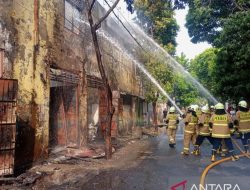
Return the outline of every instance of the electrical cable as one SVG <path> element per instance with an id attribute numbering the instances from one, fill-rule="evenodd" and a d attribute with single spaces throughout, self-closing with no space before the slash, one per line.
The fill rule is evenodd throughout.
<path id="1" fill-rule="evenodd" d="M 29 11 L 29 15 L 33 16 L 33 10 L 30 9 L 25 6 L 18 1 L 16 3 L 20 5 L 22 7 L 28 11 Z M 60 17 L 65 20 L 71 24 L 74 24 L 71 21 L 66 18 L 61 14 L 59 14 Z M 46 20 L 43 18 L 38 18 L 44 21 L 45 22 L 49 22 L 54 25 L 54 22 Z M 80 31 L 78 32 L 84 36 L 87 34 L 81 30 L 78 28 L 76 28 Z M 57 24 L 63 27 L 65 27 L 64 24 L 63 24 L 59 22 L 57 22 Z M 68 29 L 67 31 L 69 31 L 71 33 L 76 35 L 76 36 L 78 35 L 74 32 Z M 124 66 L 127 67 L 129 67 L 122 62 L 118 62 L 120 63 Z M 32 50 L 26 49 L 26 51 L 33 52 Z M 20 31 L 21 33 L 26 34 L 25 32 L 21 31 Z M 106 52 L 107 51 L 103 51 L 106 53 L 105 54 L 109 55 Z M 83 38 L 79 36 L 79 38 L 80 38 L 84 39 Z"/>
<path id="2" fill-rule="evenodd" d="M 147 53 L 148 53 L 142 46 L 138 41 L 132 34 L 129 30 L 117 15 L 114 11 L 115 10 L 112 11 L 115 16 L 122 25 L 124 28 L 129 34 L 131 36 L 138 46 L 142 48 L 142 50 L 146 52 Z M 108 0 L 104 0 L 109 7 L 111 8 L 110 4 L 106 1 Z"/>

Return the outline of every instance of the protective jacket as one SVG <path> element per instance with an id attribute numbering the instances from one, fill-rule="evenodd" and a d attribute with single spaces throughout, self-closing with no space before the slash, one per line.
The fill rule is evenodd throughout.
<path id="1" fill-rule="evenodd" d="M 202 115 L 202 112 L 199 108 L 196 112 L 196 114 L 198 118 Z"/>
<path id="2" fill-rule="evenodd" d="M 177 127 L 178 121 L 179 123 L 178 116 L 178 115 L 174 113 L 169 113 L 166 118 L 166 120 L 168 124 L 168 128 L 171 129 L 176 129 Z"/>
<path id="3" fill-rule="evenodd" d="M 213 114 L 210 120 L 210 121 L 212 124 L 212 137 L 217 138 L 230 138 L 230 132 L 229 123 L 231 123 L 231 119 L 229 114 L 223 114 L 221 115 Z"/>
<path id="4" fill-rule="evenodd" d="M 236 113 L 236 117 L 235 120 L 237 120 L 238 125 L 237 127 L 239 132 L 243 133 L 247 133 L 250 132 L 250 113 L 249 111 L 245 112 L 241 111 L 237 111 Z"/>
<path id="5" fill-rule="evenodd" d="M 199 127 L 198 134 L 202 136 L 210 136 L 209 123 L 210 118 L 210 114 L 206 114 L 205 113 L 201 114 L 198 120 L 198 125 Z"/>
<path id="6" fill-rule="evenodd" d="M 187 133 L 194 134 L 196 132 L 196 128 L 198 123 L 198 118 L 195 116 L 190 112 L 189 114 L 188 112 L 185 118 L 185 120 L 184 120 L 186 125 L 185 126 L 185 130 L 183 130 Z"/>

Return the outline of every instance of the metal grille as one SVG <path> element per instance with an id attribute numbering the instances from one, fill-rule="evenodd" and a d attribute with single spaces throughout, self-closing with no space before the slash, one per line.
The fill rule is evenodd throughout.
<path id="1" fill-rule="evenodd" d="M 87 76 L 87 81 L 88 87 L 95 88 L 103 89 L 104 88 L 104 84 L 102 80 L 99 78 L 94 76 L 88 75 Z"/>
<path id="2" fill-rule="evenodd" d="M 16 129 L 16 104 L 17 88 L 18 84 L 17 80 L 5 79 L 0 79 L 0 176 L 10 175 L 13 174 L 14 170 L 14 161 Z"/>
<path id="3" fill-rule="evenodd" d="M 54 81 L 63 82 L 65 82 L 73 84 L 78 84 L 80 80 L 80 77 L 78 75 L 70 73 L 71 72 L 64 71 L 57 69 L 55 69 L 51 68 L 50 71 L 50 79 Z"/>
<path id="4" fill-rule="evenodd" d="M 51 80 L 50 89 L 50 131 L 49 136 L 50 142 L 50 147 L 53 148 L 56 146 L 60 146 L 77 147 L 79 143 L 79 139 L 78 124 L 79 119 L 78 118 L 78 101 L 79 90 L 78 85 L 80 82 L 80 78 L 78 75 L 65 71 L 58 69 L 54 69 L 50 68 L 50 76 Z"/>

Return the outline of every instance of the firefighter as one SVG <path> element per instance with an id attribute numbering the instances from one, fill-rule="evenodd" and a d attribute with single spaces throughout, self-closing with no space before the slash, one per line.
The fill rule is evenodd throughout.
<path id="1" fill-rule="evenodd" d="M 221 143 L 220 147 L 216 150 L 216 153 L 221 155 L 221 157 L 225 157 L 228 152 L 228 150 L 224 140 L 222 140 Z M 211 105 L 210 108 L 210 117 L 214 114 L 215 110 L 215 109 L 214 105 Z M 212 132 L 212 128 L 210 126 L 209 130 L 210 128 L 210 132 Z"/>
<path id="2" fill-rule="evenodd" d="M 175 107 L 170 107 L 169 113 L 167 115 L 166 120 L 167 126 L 166 130 L 167 128 L 167 133 L 169 141 L 169 145 L 171 148 L 175 148 L 174 147 L 176 143 L 176 136 L 177 126 L 179 122 L 179 120 L 178 116 L 175 112 Z"/>
<path id="3" fill-rule="evenodd" d="M 215 109 L 213 105 L 211 105 L 210 108 L 210 115 L 212 116 L 214 113 Z"/>
<path id="4" fill-rule="evenodd" d="M 248 141 L 250 138 L 250 113 L 248 108 L 247 107 L 247 102 L 243 100 L 239 102 L 238 106 L 238 110 L 236 113 L 236 117 L 234 121 L 234 125 L 236 126 L 236 130 L 239 132 L 242 143 L 244 147 L 245 153 L 249 153 L 249 148 Z"/>
<path id="5" fill-rule="evenodd" d="M 193 152 L 194 155 L 200 155 L 200 147 L 206 137 L 210 143 L 213 144 L 213 142 L 209 128 L 209 125 L 210 115 L 208 106 L 203 106 L 201 110 L 201 114 L 198 118 L 198 135 L 196 139 L 195 148 Z"/>
<path id="6" fill-rule="evenodd" d="M 196 137 L 196 129 L 198 121 L 198 119 L 196 113 L 196 107 L 194 106 L 190 106 L 188 109 L 187 113 L 184 119 L 185 124 L 184 133 L 184 144 L 183 151 L 180 153 L 184 155 L 189 155 L 190 145 L 191 142 L 194 146 L 195 145 Z"/>
<path id="7" fill-rule="evenodd" d="M 227 146 L 224 139 L 223 141 L 222 139 L 221 144 L 221 145 L 217 152 L 219 154 L 220 154 L 221 157 L 225 157 L 228 152 Z M 231 135 L 232 133 L 233 128 L 230 129 Z"/>
<path id="8" fill-rule="evenodd" d="M 201 108 L 197 105 L 195 105 L 196 113 L 197 117 L 199 118 L 202 114 Z"/>
<path id="9" fill-rule="evenodd" d="M 239 159 L 239 157 L 234 154 L 234 148 L 231 140 L 230 129 L 231 128 L 233 128 L 233 124 L 229 114 L 226 113 L 224 107 L 224 105 L 220 103 L 219 103 L 215 105 L 215 112 L 212 116 L 209 122 L 209 126 L 212 127 L 213 146 L 212 151 L 212 155 L 211 160 L 213 163 L 216 159 L 216 150 L 218 150 L 221 144 L 221 140 L 222 142 L 223 138 L 228 149 L 230 154 L 233 161 L 235 161 Z"/>

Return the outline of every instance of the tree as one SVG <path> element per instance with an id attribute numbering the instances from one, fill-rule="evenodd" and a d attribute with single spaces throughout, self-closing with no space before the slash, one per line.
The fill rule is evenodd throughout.
<path id="1" fill-rule="evenodd" d="M 168 94 L 172 91 L 172 86 L 173 74 L 170 69 L 170 68 L 165 65 L 161 60 L 159 60 L 158 54 L 154 53 L 145 53 L 140 55 L 141 59 L 142 58 L 141 62 L 143 62 L 147 70 Z M 161 95 L 159 90 L 147 76 L 143 75 L 141 76 L 144 76 L 143 80 L 143 84 L 145 91 L 145 98 L 147 102 L 152 102 L 153 108 L 153 124 L 155 128 L 156 131 L 157 129 L 157 119 L 156 104 L 158 100 L 165 101 L 166 103 L 166 97 Z"/>
<path id="2" fill-rule="evenodd" d="M 222 32 L 224 24 L 223 20 L 229 17 L 229 16 L 238 12 L 249 10 L 250 6 L 249 0 L 218 0 L 220 1 L 214 0 L 182 0 L 188 4 L 189 10 L 186 19 L 186 26 L 188 29 L 189 34 L 191 38 L 191 41 L 195 43 L 199 42 L 206 41 L 213 44 Z"/>
<path id="3" fill-rule="evenodd" d="M 231 16 L 225 20 L 224 27 L 220 37 L 217 43 L 217 45 L 221 47 L 218 53 L 218 60 L 216 66 L 216 71 L 215 75 L 218 86 L 216 90 L 217 94 L 221 96 L 225 100 L 226 96 L 232 99 L 238 100 L 242 97 L 250 101 L 250 82 L 249 82 L 250 64 L 250 11 L 246 11 L 242 12 L 239 12 Z"/>
<path id="4" fill-rule="evenodd" d="M 215 68 L 217 60 L 217 54 L 218 50 L 215 48 L 209 48 L 197 56 L 196 55 L 195 59 L 191 60 L 190 66 L 190 70 L 191 74 L 195 77 L 200 81 L 202 85 L 214 94 L 217 87 L 216 88 L 217 83 L 215 79 Z"/>
<path id="5" fill-rule="evenodd" d="M 174 95 L 180 102 L 182 106 L 187 106 L 191 104 L 198 103 L 199 101 L 199 93 L 197 89 L 190 83 L 189 83 L 185 77 L 186 76 L 179 73 L 176 73 L 174 76 L 173 84 L 174 88 Z M 182 53 L 181 52 L 181 56 L 176 56 L 175 59 L 188 71 L 190 71 L 190 60 Z"/>
<path id="6" fill-rule="evenodd" d="M 187 3 L 189 7 L 189 11 L 187 17 L 187 23 L 186 25 L 193 42 L 207 41 L 217 48 L 218 50 L 214 72 L 212 79 L 215 78 L 214 80 L 213 91 L 224 100 L 229 99 L 239 99 L 240 97 L 244 97 L 250 101 L 249 93 L 250 89 L 249 78 L 248 74 L 250 70 L 249 63 L 250 65 L 249 49 L 250 23 L 249 19 L 250 9 L 250 0 L 222 0 L 218 1 L 214 0 L 205 0 L 201 1 L 197 0 L 183 0 L 183 2 Z M 202 81 L 210 85 L 208 81 Z"/>
<path id="7" fill-rule="evenodd" d="M 181 102 L 179 103 L 183 106 L 187 106 L 191 104 L 198 103 L 200 99 L 199 93 L 198 91 L 192 84 L 188 83 L 186 79 L 180 74 L 176 74 L 174 80 L 175 91 L 174 89 L 175 97 Z"/>
<path id="8" fill-rule="evenodd" d="M 145 28 L 147 33 L 153 36 L 153 38 L 163 46 L 169 53 L 173 55 L 175 52 L 176 42 L 175 38 L 177 34 L 177 32 L 179 28 L 177 24 L 176 20 L 174 17 L 174 11 L 173 6 L 171 2 L 171 0 L 164 0 L 166 1 L 158 0 L 151 0 L 147 1 L 143 0 L 136 0 L 135 3 L 135 8 L 137 15 L 136 21 L 144 28 Z"/>
<path id="9" fill-rule="evenodd" d="M 190 61 L 189 60 L 183 52 L 182 52 L 180 56 L 175 56 L 176 61 L 182 65 L 185 69 L 186 70 L 188 71 L 190 66 Z"/>
<path id="10" fill-rule="evenodd" d="M 92 2 L 90 2 L 90 0 L 87 1 L 88 11 L 88 18 L 90 25 L 93 42 L 96 54 L 97 61 L 99 70 L 101 75 L 101 77 L 104 83 L 107 102 L 107 121 L 105 139 L 105 153 L 106 159 L 110 159 L 112 154 L 111 133 L 112 118 L 114 113 L 114 107 L 112 103 L 112 91 L 107 77 L 104 68 L 103 63 L 97 36 L 97 30 L 100 28 L 101 24 L 109 15 L 112 12 L 119 2 L 119 0 L 116 0 L 114 3 L 106 13 L 106 14 L 99 19 L 99 20 L 94 23 L 92 12 L 96 0 L 92 0 Z M 128 5 L 129 10 L 131 7 L 131 5 Z M 132 1 L 127 1 L 128 3 L 131 2 L 132 4 Z"/>

